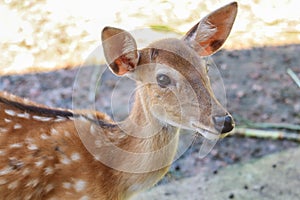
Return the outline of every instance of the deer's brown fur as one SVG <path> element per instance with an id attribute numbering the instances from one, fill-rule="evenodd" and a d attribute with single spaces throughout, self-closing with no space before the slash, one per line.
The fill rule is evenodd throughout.
<path id="1" fill-rule="evenodd" d="M 230 32 L 237 10 L 237 3 L 231 3 L 207 16 L 191 29 L 182 40 L 174 39 L 167 39 L 153 43 L 145 49 L 137 50 L 135 41 L 131 35 L 124 30 L 108 27 L 103 30 L 102 36 L 105 55 L 112 71 L 118 75 L 127 74 L 137 82 L 137 88 L 135 102 L 129 117 L 124 121 L 117 124 L 111 120 L 105 114 L 93 111 L 75 111 L 49 108 L 12 95 L 5 92 L 0 92 L 0 199 L 78 199 L 85 200 L 89 199 L 118 200 L 127 199 L 137 192 L 149 188 L 159 181 L 167 171 L 174 157 L 177 147 L 180 127 L 196 131 L 210 139 L 218 137 L 218 131 L 215 122 L 220 120 L 220 116 L 230 116 L 216 99 L 212 91 L 206 69 L 201 57 L 210 55 L 220 48 Z M 163 74 L 171 79 L 169 85 L 163 86 L 156 82 L 159 74 Z M 233 121 L 230 121 L 229 129 L 233 128 Z M 218 116 L 218 120 L 212 120 L 213 116 Z M 119 148 L 125 153 L 118 153 Z"/>

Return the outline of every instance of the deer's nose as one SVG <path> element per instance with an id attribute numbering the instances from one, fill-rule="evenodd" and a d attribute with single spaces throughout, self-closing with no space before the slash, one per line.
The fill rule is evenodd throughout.
<path id="1" fill-rule="evenodd" d="M 224 116 L 214 116 L 213 118 L 214 124 L 216 129 L 222 133 L 226 133 L 231 131 L 234 127 L 234 121 L 231 115 L 228 114 Z"/>

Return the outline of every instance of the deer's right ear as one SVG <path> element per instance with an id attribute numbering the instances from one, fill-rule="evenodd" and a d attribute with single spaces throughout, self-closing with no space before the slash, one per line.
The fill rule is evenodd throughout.
<path id="1" fill-rule="evenodd" d="M 201 56 L 207 56 L 211 55 L 217 51 L 223 44 L 227 38 L 231 30 L 237 14 L 237 5 L 236 1 L 229 4 L 214 11 L 205 17 L 203 19 L 187 32 L 183 39 L 187 44 L 191 47 Z"/>
<path id="2" fill-rule="evenodd" d="M 105 58 L 112 71 L 117 75 L 123 75 L 129 71 L 133 71 L 137 66 L 139 59 L 136 42 L 135 41 L 131 34 L 121 29 L 110 27 L 105 27 L 102 32 L 102 42 L 104 53 Z"/>

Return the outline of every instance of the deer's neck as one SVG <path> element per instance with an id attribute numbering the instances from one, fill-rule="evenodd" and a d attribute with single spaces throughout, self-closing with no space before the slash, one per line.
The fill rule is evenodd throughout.
<path id="1" fill-rule="evenodd" d="M 133 146 L 135 152 L 142 152 L 144 153 L 153 151 L 157 151 L 166 146 L 169 148 L 173 148 L 172 151 L 176 151 L 178 140 L 178 128 L 161 122 L 160 120 L 156 118 L 151 114 L 147 100 L 148 96 L 143 95 L 140 91 L 137 91 L 134 105 L 131 112 L 129 116 L 125 121 L 121 123 L 121 129 L 127 134 L 134 144 Z"/>
<path id="2" fill-rule="evenodd" d="M 138 172 L 135 174 L 130 174 L 131 183 L 126 177 L 126 184 L 128 184 L 127 193 L 129 196 L 137 191 L 146 189 L 157 183 L 166 173 L 174 158 L 177 148 L 179 136 L 179 132 L 178 128 L 162 123 L 151 114 L 144 98 L 150 98 L 137 92 L 134 105 L 130 115 L 124 122 L 122 122 L 120 127 L 128 136 L 122 147 L 125 150 L 129 152 L 134 152 L 137 157 L 128 154 L 128 158 L 131 162 L 132 172 Z"/>
<path id="3" fill-rule="evenodd" d="M 179 135 L 178 128 L 162 123 L 151 114 L 144 98 L 149 98 L 141 95 L 137 91 L 135 102 L 131 113 L 127 119 L 112 127 L 103 127 L 93 123 L 86 123 L 75 128 L 80 132 L 84 133 L 87 129 L 91 130 L 87 137 L 81 137 L 85 145 L 90 152 L 105 163 L 109 163 L 113 168 L 117 167 L 118 171 L 135 172 L 143 173 L 161 169 L 162 168 L 171 165 L 177 149 Z M 85 125 L 91 126 L 88 129 Z"/>

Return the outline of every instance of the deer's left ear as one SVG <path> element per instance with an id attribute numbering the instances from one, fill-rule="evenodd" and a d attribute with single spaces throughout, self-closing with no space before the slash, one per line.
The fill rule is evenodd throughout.
<path id="1" fill-rule="evenodd" d="M 105 57 L 108 64 L 111 70 L 117 75 L 123 75 L 129 71 L 133 71 L 137 66 L 139 59 L 136 42 L 130 33 L 124 30 L 116 28 L 110 27 L 105 27 L 102 32 L 102 43 Z"/>
<path id="2" fill-rule="evenodd" d="M 229 34 L 232 28 L 237 12 L 237 4 L 238 3 L 234 2 L 227 5 L 216 10 L 205 17 L 203 19 L 187 32 L 183 39 L 186 43 L 190 46 L 201 56 L 208 56 L 216 52 L 223 45 Z"/>

